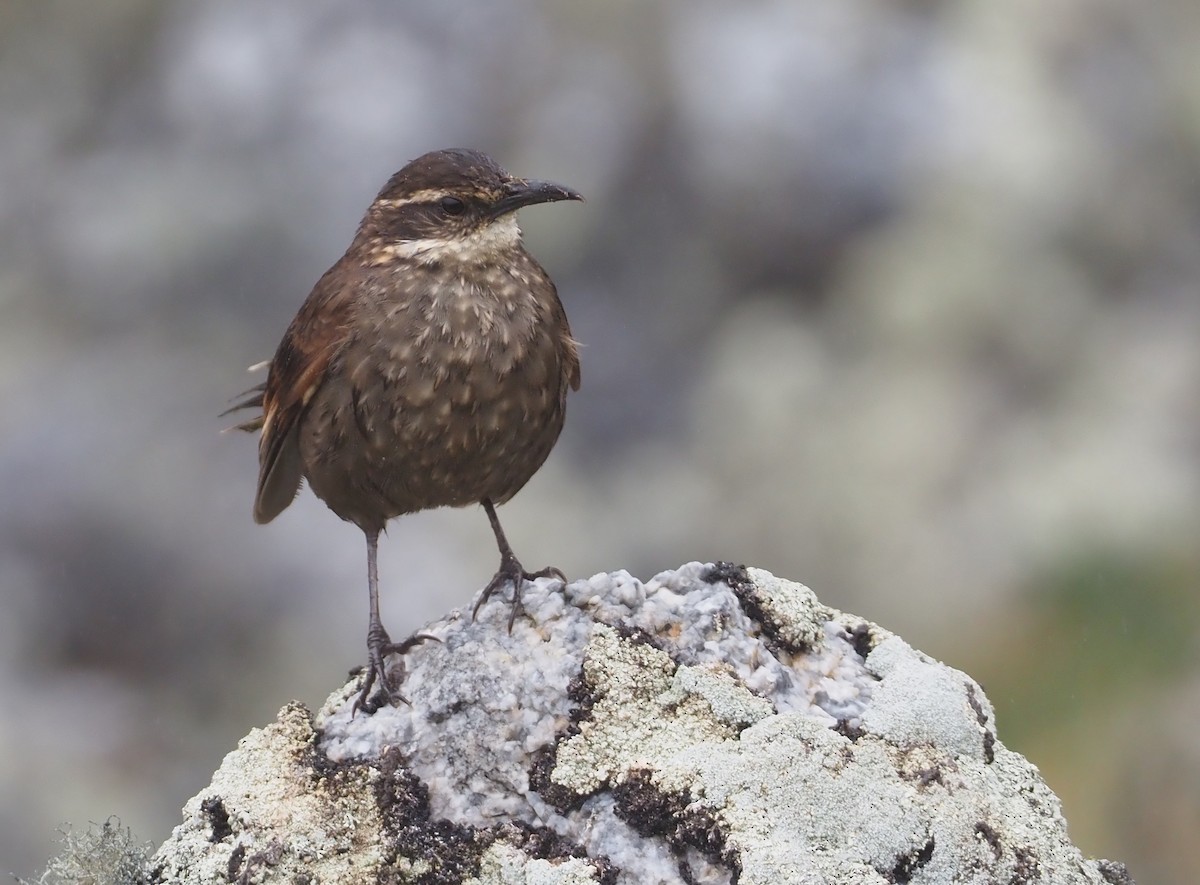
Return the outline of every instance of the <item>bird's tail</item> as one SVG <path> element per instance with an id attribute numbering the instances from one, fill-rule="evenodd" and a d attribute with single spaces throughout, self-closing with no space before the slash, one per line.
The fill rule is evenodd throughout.
<path id="1" fill-rule="evenodd" d="M 237 395 L 238 401 L 222 412 L 219 417 L 223 417 L 232 413 L 246 409 L 258 409 L 260 413 L 247 421 L 224 428 L 223 433 L 232 430 L 239 430 L 247 432 L 256 432 L 262 428 L 264 419 L 262 412 L 266 385 L 266 381 Z M 250 367 L 249 372 L 257 371 L 268 366 L 269 362 L 263 362 Z"/>

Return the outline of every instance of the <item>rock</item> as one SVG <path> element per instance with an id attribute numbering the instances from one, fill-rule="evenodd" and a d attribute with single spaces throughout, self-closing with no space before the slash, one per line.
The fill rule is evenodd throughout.
<path id="1" fill-rule="evenodd" d="M 977 684 L 867 621 L 821 605 L 809 589 L 756 569 L 693 563 L 643 583 L 620 571 L 563 586 L 546 579 L 524 589 L 525 616 L 507 633 L 508 604 L 496 598 L 473 623 L 459 611 L 424 629 L 439 638 L 410 652 L 404 690 L 412 704 L 352 715 L 356 679 L 333 694 L 315 718 L 300 704 L 285 706 L 276 722 L 250 733 L 185 809 L 185 819 L 155 856 L 156 879 L 170 883 L 546 883 L 738 883 L 744 885 L 791 883 L 1088 883 L 1114 885 L 1132 882 L 1121 864 L 1085 859 L 1069 840 L 1058 801 L 1030 763 L 997 740 L 993 710 Z"/>

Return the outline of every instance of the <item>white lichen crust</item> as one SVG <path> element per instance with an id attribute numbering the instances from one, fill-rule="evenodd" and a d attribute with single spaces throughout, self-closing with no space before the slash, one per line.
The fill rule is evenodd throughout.
<path id="1" fill-rule="evenodd" d="M 157 881 L 185 883 L 550 883 L 779 885 L 783 883 L 1013 883 L 1131 883 L 1121 865 L 1085 859 L 1069 841 L 1059 805 L 1032 765 L 997 741 L 993 711 L 977 684 L 870 623 L 825 607 L 804 587 L 759 570 L 693 563 L 643 583 L 620 571 L 569 584 L 540 580 L 523 591 L 525 615 L 507 632 L 508 602 L 495 598 L 475 622 L 457 613 L 424 629 L 442 641 L 423 643 L 408 655 L 404 691 L 412 704 L 351 715 L 356 682 L 333 694 L 314 720 L 297 704 L 283 709 L 277 722 L 246 737 L 185 811 L 185 820 L 159 852 Z"/>

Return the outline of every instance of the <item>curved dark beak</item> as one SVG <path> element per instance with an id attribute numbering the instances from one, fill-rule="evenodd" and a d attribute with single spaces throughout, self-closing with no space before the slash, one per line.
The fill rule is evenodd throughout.
<path id="1" fill-rule="evenodd" d="M 498 217 L 527 206 L 542 203 L 569 200 L 583 201 L 582 195 L 570 188 L 551 182 L 528 179 L 513 179 L 505 184 L 505 193 L 499 201 L 492 206 L 491 217 Z"/>

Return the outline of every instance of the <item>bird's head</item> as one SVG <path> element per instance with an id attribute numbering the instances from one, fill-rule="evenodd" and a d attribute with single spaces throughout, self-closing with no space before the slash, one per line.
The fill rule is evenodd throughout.
<path id="1" fill-rule="evenodd" d="M 539 203 L 584 199 L 577 191 L 554 183 L 511 176 L 490 157 L 478 151 L 453 149 L 430 152 L 414 160 L 390 178 L 369 208 L 358 235 L 371 241 L 372 250 L 381 261 L 400 260 L 484 262 L 517 247 L 522 236 L 514 214 L 518 209 Z"/>

